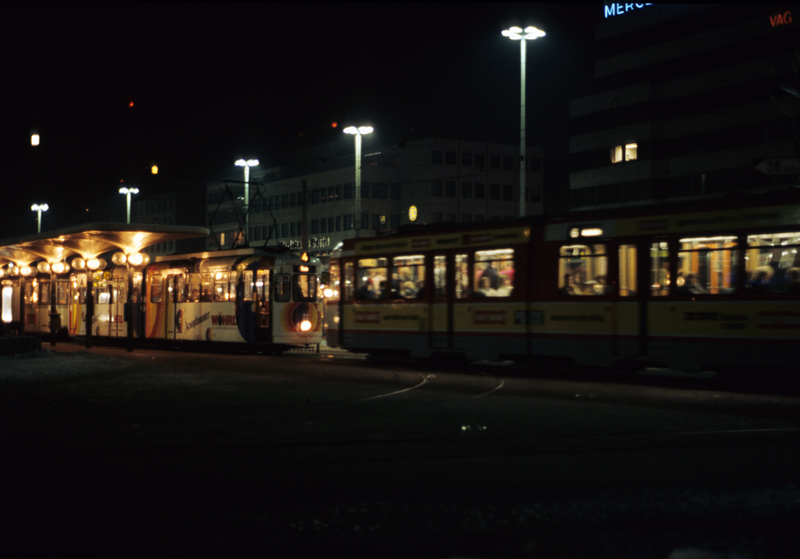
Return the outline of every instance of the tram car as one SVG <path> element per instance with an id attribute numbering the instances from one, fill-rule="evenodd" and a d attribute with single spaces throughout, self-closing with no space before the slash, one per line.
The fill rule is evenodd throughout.
<path id="1" fill-rule="evenodd" d="M 135 337 L 150 340 L 256 345 L 266 352 L 279 353 L 291 347 L 316 346 L 322 341 L 322 305 L 318 279 L 323 270 L 318 258 L 274 246 L 156 257 L 155 261 L 137 269 L 129 279 L 126 265 L 113 265 L 98 271 L 75 270 L 57 275 L 54 291 L 49 275 L 25 281 L 25 332 L 45 335 L 50 332 L 51 297 L 56 297 L 55 311 L 61 316 L 61 330 L 70 336 L 87 336 L 86 321 L 88 302 L 87 277 L 92 277 L 91 293 L 92 309 L 91 336 L 122 339 L 128 335 L 129 320 Z M 131 304 L 127 305 L 128 289 L 132 289 Z"/>
<path id="2" fill-rule="evenodd" d="M 718 206 L 668 212 L 654 210 L 622 214 L 582 214 L 555 220 L 522 219 L 506 222 L 417 227 L 380 237 L 348 240 L 331 258 L 331 295 L 325 317 L 327 344 L 367 353 L 403 353 L 413 357 L 458 356 L 473 360 L 512 360 L 543 364 L 555 362 L 627 370 L 650 366 L 689 371 L 707 370 L 747 372 L 798 370 L 797 346 L 800 338 L 800 205 L 796 201 Z"/>

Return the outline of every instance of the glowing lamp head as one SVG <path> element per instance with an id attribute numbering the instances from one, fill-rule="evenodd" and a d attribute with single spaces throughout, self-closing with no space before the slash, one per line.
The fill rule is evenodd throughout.
<path id="1" fill-rule="evenodd" d="M 302 320 L 299 326 L 301 331 L 306 332 L 310 331 L 312 326 L 310 321 L 306 319 L 305 319 L 303 320 Z"/>
<path id="2" fill-rule="evenodd" d="M 95 258 L 91 258 L 85 262 L 88 269 L 92 271 L 96 271 L 101 270 L 105 268 L 107 264 L 104 259 Z"/>
<path id="3" fill-rule="evenodd" d="M 72 268 L 79 271 L 85 269 L 86 267 L 86 262 L 83 258 L 77 257 L 72 260 Z"/>
<path id="4" fill-rule="evenodd" d="M 372 133 L 374 130 L 374 128 L 370 126 L 363 126 L 357 127 L 351 126 L 344 129 L 343 132 L 347 134 L 356 135 L 364 135 Z"/>
<path id="5" fill-rule="evenodd" d="M 49 273 L 51 268 L 50 264 L 46 261 L 42 261 L 37 264 L 37 268 L 40 273 Z"/>
<path id="6" fill-rule="evenodd" d="M 149 261 L 149 257 L 146 257 L 146 255 L 137 252 L 128 256 L 127 259 L 130 264 L 134 266 L 138 266 L 142 265 L 148 261 Z"/>
<path id="7" fill-rule="evenodd" d="M 40 135 L 36 133 L 35 133 L 31 135 L 31 146 L 39 146 L 40 144 Z"/>
<path id="8" fill-rule="evenodd" d="M 503 36 L 513 40 L 533 40 L 546 36 L 545 32 L 534 27 L 529 26 L 524 29 L 514 26 L 501 32 Z"/>
<path id="9" fill-rule="evenodd" d="M 18 273 L 24 277 L 28 277 L 36 275 L 37 271 L 36 268 L 32 267 L 28 265 L 23 265 L 25 266 L 20 267 Z"/>
<path id="10" fill-rule="evenodd" d="M 116 252 L 118 253 L 113 254 L 111 259 L 114 264 L 118 266 L 124 265 L 127 261 L 127 258 L 125 254 L 121 252 Z"/>
<path id="11" fill-rule="evenodd" d="M 56 274 L 62 274 L 68 272 L 70 268 L 66 262 L 57 262 L 51 265 L 51 270 Z"/>

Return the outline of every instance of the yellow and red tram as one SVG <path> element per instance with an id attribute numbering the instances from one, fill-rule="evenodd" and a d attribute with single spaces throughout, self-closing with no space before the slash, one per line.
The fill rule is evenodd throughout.
<path id="1" fill-rule="evenodd" d="M 800 336 L 800 205 L 796 203 L 748 204 L 665 213 L 656 210 L 618 216 L 586 214 L 555 220 L 522 219 L 505 223 L 451 224 L 448 229 L 422 226 L 382 237 L 348 240 L 330 260 L 332 290 L 325 316 L 328 344 L 370 353 L 403 352 L 415 357 L 455 354 L 471 359 L 565 360 L 581 365 L 611 367 L 652 365 L 688 370 L 777 367 L 796 370 L 796 349 Z"/>

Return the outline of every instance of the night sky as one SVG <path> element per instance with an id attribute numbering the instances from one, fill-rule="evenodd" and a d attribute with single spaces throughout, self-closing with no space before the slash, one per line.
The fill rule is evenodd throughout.
<path id="1" fill-rule="evenodd" d="M 320 3 L 1 3 L 3 64 L 2 145 L 4 202 L 0 208 L 0 238 L 36 232 L 31 203 L 47 202 L 51 208 L 43 219 L 43 231 L 109 217 L 108 205 L 117 205 L 124 219 L 124 198 L 117 193 L 120 181 L 151 189 L 157 186 L 148 175 L 151 163 L 159 164 L 159 184 L 166 188 L 176 180 L 205 182 L 235 171 L 234 159 L 255 156 L 265 165 L 279 164 L 289 150 L 333 140 L 348 141 L 340 130 L 351 124 L 373 124 L 373 142 L 381 144 L 429 136 L 518 143 L 519 95 L 519 43 L 503 38 L 499 31 L 512 25 L 534 25 L 547 31 L 546 38 L 528 43 L 528 143 L 549 144 L 566 137 L 566 100 L 582 93 L 591 79 L 592 24 L 602 19 L 602 4 Z M 34 129 L 42 135 L 42 145 L 32 149 L 29 136 Z"/>

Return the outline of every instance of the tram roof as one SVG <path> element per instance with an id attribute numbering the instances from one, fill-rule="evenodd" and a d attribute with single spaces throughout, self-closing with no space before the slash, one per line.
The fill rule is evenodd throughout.
<path id="1" fill-rule="evenodd" d="M 92 258 L 113 250 L 120 250 L 130 255 L 158 243 L 185 239 L 209 235 L 209 230 L 205 227 L 138 224 L 103 223 L 99 222 L 69 227 L 22 237 L 0 240 L 0 262 L 13 262 L 18 265 L 27 265 L 37 260 L 44 259 L 55 262 L 72 255 L 79 255 L 85 258 Z"/>

